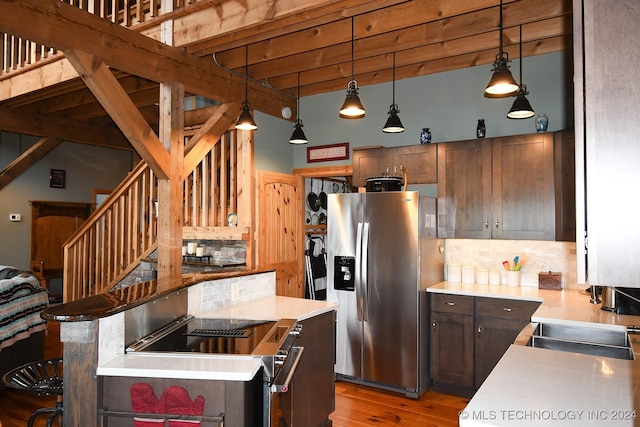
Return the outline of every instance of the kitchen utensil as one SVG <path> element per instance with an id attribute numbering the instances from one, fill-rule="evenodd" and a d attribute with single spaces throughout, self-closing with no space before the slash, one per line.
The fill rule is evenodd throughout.
<path id="1" fill-rule="evenodd" d="M 326 224 L 326 214 L 323 212 L 322 211 L 319 215 L 319 224 Z"/>
<path id="2" fill-rule="evenodd" d="M 307 210 L 305 213 L 305 220 L 306 224 L 311 224 L 311 215 Z"/>
<path id="3" fill-rule="evenodd" d="M 503 265 L 506 271 L 510 271 L 511 269 L 509 262 L 506 260 L 504 261 L 503 261 L 502 265 Z"/>
<path id="4" fill-rule="evenodd" d="M 313 188 L 313 179 L 311 179 L 311 190 L 309 194 L 307 196 L 307 205 L 312 212 L 317 212 L 320 208 L 320 202 L 317 194 L 314 193 Z"/>
<path id="5" fill-rule="evenodd" d="M 327 206 L 327 195 L 324 191 L 324 180 L 321 180 L 322 185 L 321 186 L 321 191 L 319 195 L 319 200 L 320 206 L 321 208 L 326 210 Z"/>
<path id="6" fill-rule="evenodd" d="M 311 221 L 312 225 L 318 225 L 319 223 L 319 215 L 317 214 L 313 214 L 312 217 Z"/>

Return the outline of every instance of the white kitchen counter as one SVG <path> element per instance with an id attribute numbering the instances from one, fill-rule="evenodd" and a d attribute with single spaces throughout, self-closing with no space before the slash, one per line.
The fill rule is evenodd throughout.
<path id="1" fill-rule="evenodd" d="M 243 381 L 251 380 L 258 371 L 261 365 L 261 360 L 250 356 L 189 354 L 174 355 L 154 353 L 138 353 L 134 354 L 122 354 L 97 368 L 97 376 L 114 376 L 164 378 L 218 380 Z M 326 313 L 337 309 L 337 303 L 276 296 L 273 296 L 199 313 L 190 313 L 197 317 L 241 318 L 263 320 L 277 320 L 283 318 L 292 318 L 300 321 Z"/>
<path id="2" fill-rule="evenodd" d="M 533 426 L 629 426 L 640 425 L 640 413 L 635 412 L 640 409 L 640 360 L 631 361 L 523 346 L 513 344 L 508 350 L 459 416 L 460 427 Z M 640 317 L 614 314 L 600 309 L 600 305 L 594 305 L 589 302 L 590 295 L 583 291 L 570 290 L 556 291 L 525 287 L 494 286 L 443 282 L 427 290 L 433 292 L 503 298 L 511 298 L 541 301 L 541 305 L 532 316 L 532 321 L 571 324 L 588 323 L 588 326 L 615 329 L 626 329 L 627 325 L 640 325 Z"/>

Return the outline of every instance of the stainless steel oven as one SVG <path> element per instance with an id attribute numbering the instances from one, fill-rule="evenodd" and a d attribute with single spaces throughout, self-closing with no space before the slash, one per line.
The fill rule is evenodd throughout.
<path id="1" fill-rule="evenodd" d="M 266 320 L 209 318 L 197 318 L 187 315 L 170 322 L 160 329 L 137 340 L 126 349 L 126 353 L 146 352 L 177 353 L 200 353 L 209 357 L 239 355 L 259 358 L 262 366 L 263 396 L 263 427 L 290 426 L 292 417 L 291 406 L 292 392 L 290 385 L 298 363 L 305 349 L 296 345 L 296 340 L 302 330 L 302 325 L 293 319 Z"/>

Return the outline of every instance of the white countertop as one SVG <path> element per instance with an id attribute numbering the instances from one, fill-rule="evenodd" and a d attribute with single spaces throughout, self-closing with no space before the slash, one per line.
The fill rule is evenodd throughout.
<path id="1" fill-rule="evenodd" d="M 217 355 L 189 354 L 173 355 L 154 353 L 138 353 L 134 354 L 123 354 L 97 368 L 97 375 L 104 376 L 114 376 L 193 379 L 247 381 L 252 379 L 258 371 L 261 365 L 261 360 L 250 356 L 234 355 Z M 277 320 L 283 318 L 292 318 L 300 321 L 338 309 L 337 303 L 276 296 L 272 296 L 257 300 L 200 313 L 189 313 L 199 317 L 239 318 L 263 320 Z"/>
<path id="2" fill-rule="evenodd" d="M 631 361 L 516 345 L 511 345 L 494 369 L 459 416 L 460 427 L 533 426 L 629 426 L 640 425 L 640 399 L 640 360 Z M 521 299 L 541 301 L 541 305 L 532 316 L 532 321 L 571 324 L 587 323 L 591 326 L 612 329 L 626 329 L 627 325 L 640 325 L 640 317 L 614 314 L 600 309 L 600 305 L 590 304 L 590 294 L 583 291 L 571 290 L 556 291 L 533 288 L 466 284 L 443 282 L 428 289 L 428 292 L 447 293 L 475 296 Z"/>

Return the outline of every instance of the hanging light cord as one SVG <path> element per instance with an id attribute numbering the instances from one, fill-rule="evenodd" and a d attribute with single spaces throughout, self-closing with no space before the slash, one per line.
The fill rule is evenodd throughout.
<path id="1" fill-rule="evenodd" d="M 354 71 L 354 65 L 355 61 L 354 54 L 354 18 L 352 15 L 351 20 L 351 52 L 352 62 L 351 66 L 352 72 L 352 79 L 350 80 L 354 81 L 355 72 Z"/>
<path id="2" fill-rule="evenodd" d="M 395 75 L 396 77 L 395 70 L 395 52 L 393 52 L 392 61 L 393 65 L 392 72 L 392 102 L 394 106 L 396 105 L 395 100 Z"/>
<path id="3" fill-rule="evenodd" d="M 499 36 L 500 40 L 500 55 L 502 58 L 503 54 L 503 9 L 502 4 L 503 6 L 502 0 L 500 0 L 500 20 L 499 22 L 500 32 Z"/>
<path id="4" fill-rule="evenodd" d="M 300 72 L 298 72 L 297 75 L 297 96 L 296 100 L 297 106 L 297 115 L 296 119 L 299 120 L 300 116 L 300 108 L 299 104 L 300 94 Z"/>
<path id="5" fill-rule="evenodd" d="M 522 25 L 520 25 L 519 32 L 519 42 L 520 40 L 519 53 L 520 56 L 519 61 L 520 63 L 519 78 L 520 85 L 521 89 L 523 85 L 522 72 Z"/>
<path id="6" fill-rule="evenodd" d="M 245 48 L 245 102 L 248 107 L 248 45 L 246 45 Z"/>

